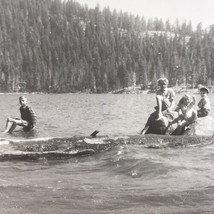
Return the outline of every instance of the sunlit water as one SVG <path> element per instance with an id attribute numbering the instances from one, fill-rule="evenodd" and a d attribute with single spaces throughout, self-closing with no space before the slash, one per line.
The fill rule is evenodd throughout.
<path id="1" fill-rule="evenodd" d="M 99 214 L 104 213 L 164 213 L 214 213 L 214 148 L 213 144 L 183 148 L 169 148 L 151 149 L 138 145 L 119 145 L 110 150 L 89 156 L 78 156 L 67 159 L 51 159 L 42 158 L 37 161 L 8 161 L 0 162 L 0 214 L 36 214 L 95 213 Z M 37 113 L 38 121 L 35 137 L 70 137 L 74 135 L 88 136 L 95 130 L 99 130 L 101 135 L 136 135 L 143 127 L 149 114 L 153 111 L 155 104 L 155 95 L 114 95 L 108 94 L 96 95 L 74 94 L 30 94 L 26 95 L 30 104 Z M 1 101 L 0 129 L 4 130 L 5 123 L 7 115 L 18 117 L 19 113 L 18 94 L 1 94 Z M 27 138 L 18 131 L 12 136 L 1 134 L 1 137 L 6 137 L 22 139 Z M 210 95 L 211 101 L 214 104 L 214 96 Z M 177 100 L 181 97 L 177 95 Z"/>

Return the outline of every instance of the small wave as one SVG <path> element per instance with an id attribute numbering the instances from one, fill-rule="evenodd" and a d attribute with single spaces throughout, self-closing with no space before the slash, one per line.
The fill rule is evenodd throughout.
<path id="1" fill-rule="evenodd" d="M 0 138 L 0 160 L 23 159 L 37 159 L 40 157 L 45 157 L 49 159 L 62 157 L 63 158 L 68 157 L 66 158 L 72 157 L 76 155 L 90 155 L 92 154 L 110 150 L 118 145 L 139 145 L 144 148 L 151 149 L 181 148 L 200 146 L 204 146 L 209 145 L 214 143 L 214 136 L 168 136 L 146 135 L 140 136 L 118 136 L 112 137 L 104 136 L 95 138 L 87 137 L 76 137 L 76 136 L 69 138 L 46 138 L 24 139 L 14 139 Z"/>

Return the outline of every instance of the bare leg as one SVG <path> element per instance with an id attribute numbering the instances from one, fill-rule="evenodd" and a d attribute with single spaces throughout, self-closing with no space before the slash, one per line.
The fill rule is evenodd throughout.
<path id="1" fill-rule="evenodd" d="M 147 131 L 149 128 L 149 126 L 145 126 L 144 129 L 139 133 L 143 135 L 147 132 Z"/>
<path id="2" fill-rule="evenodd" d="M 157 116 L 157 111 L 156 111 L 152 113 L 149 117 L 143 129 L 143 130 L 139 133 L 143 135 L 146 134 L 146 133 L 149 128 L 151 124 L 152 123 L 156 120 Z"/>
<path id="3" fill-rule="evenodd" d="M 173 135 L 181 135 L 184 130 L 184 127 L 181 127 L 179 124 L 178 126 L 174 131 L 172 134 Z"/>
<path id="4" fill-rule="evenodd" d="M 163 116 L 162 111 L 162 96 L 158 95 L 157 94 L 156 101 L 157 99 L 158 111 L 158 116 L 157 120 L 160 120 L 162 117 Z"/>
<path id="5" fill-rule="evenodd" d="M 10 122 L 12 123 L 9 130 L 8 129 L 8 133 L 12 133 L 13 131 L 16 127 L 16 123 L 14 122 Z"/>
<path id="6" fill-rule="evenodd" d="M 10 118 L 8 118 L 6 124 L 5 130 L 4 133 L 12 133 L 12 132 L 16 127 L 16 123 L 14 119 Z"/>

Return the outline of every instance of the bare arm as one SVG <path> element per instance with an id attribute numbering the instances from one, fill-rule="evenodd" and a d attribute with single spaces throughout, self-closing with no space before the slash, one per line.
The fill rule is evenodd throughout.
<path id="1" fill-rule="evenodd" d="M 174 108 L 175 104 L 175 100 L 173 99 L 169 108 L 168 109 L 168 110 L 172 110 Z"/>
<path id="2" fill-rule="evenodd" d="M 196 101 L 196 100 L 195 96 L 192 96 L 192 101 L 189 105 L 189 108 L 191 108 L 195 105 Z"/>
<path id="3" fill-rule="evenodd" d="M 185 119 L 182 121 L 181 122 L 179 125 L 183 127 L 183 126 L 188 125 L 194 123 L 197 119 L 197 113 L 194 109 L 192 112 L 192 116 L 189 118 Z"/>
<path id="4" fill-rule="evenodd" d="M 169 125 L 171 125 L 175 123 L 177 123 L 184 118 L 183 117 L 182 115 L 178 115 L 178 117 L 174 119 L 174 120 L 169 123 Z M 179 111 L 179 109 L 176 110 Z"/>

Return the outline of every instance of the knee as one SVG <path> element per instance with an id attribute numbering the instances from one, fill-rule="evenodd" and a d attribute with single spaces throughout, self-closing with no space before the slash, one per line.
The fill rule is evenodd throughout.
<path id="1" fill-rule="evenodd" d="M 158 100 L 163 100 L 163 97 L 161 95 L 157 95 L 156 98 Z"/>
<path id="2" fill-rule="evenodd" d="M 15 119 L 10 117 L 8 117 L 7 120 L 7 122 L 15 122 Z"/>

